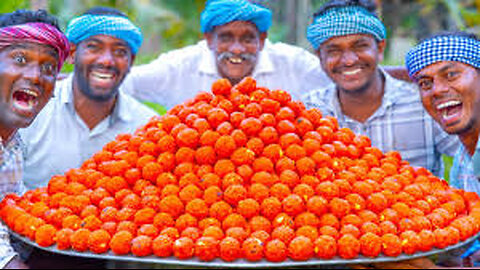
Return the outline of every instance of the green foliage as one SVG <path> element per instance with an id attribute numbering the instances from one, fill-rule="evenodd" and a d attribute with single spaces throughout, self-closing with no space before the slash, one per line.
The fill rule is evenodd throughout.
<path id="1" fill-rule="evenodd" d="M 8 13 L 18 9 L 25 9 L 29 8 L 29 1 L 21 0 L 2 0 L 4 1 L 0 1 L 0 13 Z"/>

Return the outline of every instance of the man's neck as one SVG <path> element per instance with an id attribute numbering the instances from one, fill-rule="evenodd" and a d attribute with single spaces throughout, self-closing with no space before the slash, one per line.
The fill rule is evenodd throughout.
<path id="1" fill-rule="evenodd" d="M 472 156 L 474 155 L 478 141 L 478 140 L 480 133 L 480 123 L 473 127 L 468 130 L 468 131 L 458 135 L 460 140 L 469 154 Z"/>
<path id="2" fill-rule="evenodd" d="M 352 92 L 338 89 L 338 96 L 342 111 L 344 115 L 359 122 L 363 123 L 375 113 L 382 104 L 383 98 L 385 91 L 385 79 L 382 73 L 379 70 L 373 80 L 367 88 L 362 91 Z"/>
<path id="3" fill-rule="evenodd" d="M 4 143 L 3 144 L 4 146 L 11 140 L 18 130 L 17 128 L 4 128 L 4 127 L 0 125 L 0 144 Z"/>
<path id="4" fill-rule="evenodd" d="M 105 119 L 113 112 L 118 95 L 110 100 L 103 102 L 92 100 L 87 97 L 76 87 L 74 82 L 73 87 L 73 94 L 74 106 L 75 110 L 80 117 L 89 128 L 91 131 L 101 122 Z"/>

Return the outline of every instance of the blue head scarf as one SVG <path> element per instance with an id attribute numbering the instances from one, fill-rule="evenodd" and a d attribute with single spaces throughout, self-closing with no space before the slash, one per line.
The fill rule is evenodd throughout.
<path id="1" fill-rule="evenodd" d="M 205 9 L 201 15 L 201 29 L 202 33 L 207 33 L 212 31 L 215 26 L 223 25 L 235 21 L 246 21 L 254 23 L 262 34 L 268 30 L 272 23 L 272 12 L 266 8 L 250 2 L 246 0 L 209 0 L 206 5 Z"/>
<path id="2" fill-rule="evenodd" d="M 439 36 L 426 40 L 410 50 L 406 57 L 406 64 L 410 77 L 413 77 L 418 72 L 428 66 L 443 61 L 450 61 L 459 62 L 470 65 L 480 70 L 480 41 L 468 37 L 458 36 Z"/>
<path id="3" fill-rule="evenodd" d="M 107 15 L 89 15 L 91 14 L 81 16 L 72 20 L 69 24 L 66 31 L 66 35 L 70 42 L 77 44 L 93 36 L 103 34 L 112 36 L 125 41 L 131 49 L 133 54 L 137 54 L 143 40 L 141 30 L 136 26 L 127 18 L 119 16 Z"/>
<path id="4" fill-rule="evenodd" d="M 378 42 L 386 39 L 387 35 L 385 27 L 381 21 L 373 14 L 363 7 L 357 6 L 348 6 L 344 7 L 334 7 L 329 9 L 325 12 L 315 17 L 312 24 L 307 28 L 307 38 L 315 50 L 318 50 L 321 45 L 330 38 L 335 37 L 356 34 L 368 34 L 373 36 Z"/>

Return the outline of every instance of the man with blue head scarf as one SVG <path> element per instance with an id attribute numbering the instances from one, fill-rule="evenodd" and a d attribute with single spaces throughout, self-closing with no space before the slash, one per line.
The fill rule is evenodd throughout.
<path id="1" fill-rule="evenodd" d="M 131 22 L 123 13 L 111 8 L 97 7 L 72 20 L 67 27 L 66 35 L 71 45 L 70 58 L 74 64 L 74 72 L 66 79 L 57 83 L 54 97 L 28 130 L 20 131 L 27 147 L 27 154 L 24 181 L 27 188 L 32 189 L 46 186 L 51 176 L 63 174 L 71 168 L 78 168 L 86 160 L 121 133 L 133 133 L 137 127 L 146 123 L 155 113 L 131 97 L 119 91 L 119 87 L 130 70 L 136 55 L 142 43 L 142 35 L 140 29 Z"/>
<path id="2" fill-rule="evenodd" d="M 409 51 L 406 57 L 406 65 L 411 78 L 418 84 L 421 100 L 426 110 L 447 133 L 458 136 L 462 144 L 456 153 L 450 176 L 450 185 L 456 188 L 471 192 L 470 197 L 480 195 L 480 183 L 478 178 L 480 145 L 480 40 L 473 34 L 462 32 L 449 32 L 437 34 L 421 42 Z M 466 250 L 462 248 L 443 254 L 437 258 L 436 265 L 426 257 L 410 261 L 373 265 L 372 269 L 440 269 L 446 266 L 456 269 L 460 267 L 479 267 L 480 243 L 478 241 Z"/>
<path id="3" fill-rule="evenodd" d="M 228 78 L 233 85 L 247 76 L 251 76 L 257 80 L 257 84 L 273 89 L 285 89 L 297 97 L 316 86 L 323 86 L 331 83 L 319 67 L 318 59 L 314 55 L 303 49 L 282 43 L 271 43 L 267 38 L 272 21 L 272 12 L 264 6 L 245 0 L 208 0 L 201 16 L 201 29 L 205 39 L 194 45 L 160 55 L 156 60 L 146 65 L 134 67 L 122 86 L 124 90 L 141 100 L 155 102 L 170 108 L 187 100 L 194 97 L 200 91 L 210 91 L 212 83 L 221 78 Z"/>
<path id="4" fill-rule="evenodd" d="M 376 6 L 373 1 L 363 0 L 329 0 L 314 16 L 313 22 L 308 28 L 307 37 L 317 53 L 323 69 L 335 84 L 329 87 L 310 92 L 303 98 L 307 106 L 320 108 L 324 114 L 336 117 L 342 127 L 349 128 L 358 134 L 366 135 L 371 138 L 372 144 L 385 152 L 397 151 L 414 166 L 425 167 L 437 175 L 443 176 L 442 154 L 453 155 L 459 144 L 457 139 L 445 133 L 437 123 L 424 111 L 415 85 L 395 79 L 388 74 L 378 65 L 383 59 L 383 55 L 386 45 L 386 28 L 375 13 Z"/>

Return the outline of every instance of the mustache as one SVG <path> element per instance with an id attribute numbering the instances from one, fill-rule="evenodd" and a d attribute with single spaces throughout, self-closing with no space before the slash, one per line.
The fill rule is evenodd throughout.
<path id="1" fill-rule="evenodd" d="M 236 54 L 229 52 L 222 52 L 224 53 L 220 53 L 217 57 L 217 61 L 220 61 L 227 60 L 234 57 L 240 58 L 244 61 L 256 62 L 257 56 L 256 54 L 246 53 Z"/>

